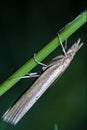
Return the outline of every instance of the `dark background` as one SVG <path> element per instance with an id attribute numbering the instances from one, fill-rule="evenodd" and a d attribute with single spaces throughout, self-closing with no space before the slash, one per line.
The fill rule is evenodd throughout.
<path id="1" fill-rule="evenodd" d="M 47 0 L 33 0 L 17 1 L 11 0 L 13 1 L 0 1 L 0 82 L 4 81 L 8 77 L 14 72 L 30 58 L 34 53 L 39 51 L 43 47 L 44 47 L 49 40 L 54 36 L 55 36 L 58 31 L 68 23 L 70 22 L 82 12 L 87 9 L 87 0 L 55 0 L 51 1 Z M 80 36 L 85 45 L 81 49 L 77 54 L 69 67 L 59 80 L 51 87 L 45 93 L 32 108 L 24 117 L 15 127 L 9 124 L 5 123 L 0 119 L 0 126 L 0 130 L 39 130 L 54 130 L 54 125 L 57 124 L 58 126 L 58 130 L 86 130 L 86 65 L 87 31 L 87 25 L 85 24 L 68 39 L 68 46 L 72 45 Z M 0 118 L 3 114 L 14 102 L 28 86 L 32 83 L 34 79 L 23 79 L 5 94 L 0 98 Z M 62 52 L 61 47 L 58 47 L 44 62 L 50 61 L 54 57 L 58 55 Z M 41 70 L 39 65 L 32 71 L 37 71 Z"/>

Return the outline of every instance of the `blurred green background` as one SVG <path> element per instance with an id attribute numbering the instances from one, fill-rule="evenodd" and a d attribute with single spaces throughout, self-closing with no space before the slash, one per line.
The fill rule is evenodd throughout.
<path id="1" fill-rule="evenodd" d="M 34 1 L 36 0 L 14 1 L 1 1 L 0 2 L 0 83 L 2 82 L 14 72 L 30 58 L 34 53 L 39 51 L 43 47 L 45 46 L 47 42 L 55 36 L 58 31 L 68 23 L 70 22 L 82 12 L 86 9 L 87 4 L 86 0 L 56 0 L 51 1 L 47 0 L 41 0 Z M 85 24 L 68 39 L 68 47 L 70 47 L 80 36 L 85 45 L 81 49 L 77 54 L 69 67 L 59 80 L 56 81 L 45 93 L 32 108 L 24 117 L 15 127 L 2 121 L 1 118 L 4 113 L 14 102 L 21 94 L 21 93 L 27 89 L 35 79 L 23 79 L 18 83 L 4 95 L 0 97 L 0 130 L 54 130 L 54 125 L 57 124 L 59 130 L 86 130 L 86 64 L 87 30 L 87 25 Z M 45 60 L 42 62 L 48 62 L 54 57 L 62 53 L 61 47 L 59 47 Z M 33 71 L 38 71 L 42 68 L 38 65 Z"/>

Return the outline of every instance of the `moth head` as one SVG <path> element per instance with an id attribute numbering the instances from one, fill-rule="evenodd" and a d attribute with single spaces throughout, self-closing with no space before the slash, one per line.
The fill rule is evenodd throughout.
<path id="1" fill-rule="evenodd" d="M 68 50 L 67 54 L 70 55 L 74 56 L 77 51 L 82 47 L 83 43 L 80 43 L 81 39 L 79 38 L 77 42 L 73 44 L 71 48 Z"/>

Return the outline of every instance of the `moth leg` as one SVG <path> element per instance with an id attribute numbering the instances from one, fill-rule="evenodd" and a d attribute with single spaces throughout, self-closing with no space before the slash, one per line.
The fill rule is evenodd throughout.
<path id="1" fill-rule="evenodd" d="M 60 37 L 59 34 L 57 34 L 59 39 L 59 41 L 61 45 L 64 55 L 67 56 L 67 54 L 63 45 Z"/>
<path id="2" fill-rule="evenodd" d="M 30 73 L 32 72 L 28 73 L 27 75 L 23 76 L 23 78 L 27 78 L 38 77 L 40 76 L 40 73 L 34 72 Z"/>
<path id="3" fill-rule="evenodd" d="M 67 38 L 65 42 L 65 47 L 64 47 L 66 51 L 67 47 Z"/>
<path id="4" fill-rule="evenodd" d="M 57 56 L 52 59 L 54 61 L 55 60 L 59 60 L 63 58 L 65 56 L 63 55 L 59 55 L 61 56 Z"/>
<path id="5" fill-rule="evenodd" d="M 14 78 L 13 77 L 14 81 L 16 79 L 23 79 L 28 78 L 39 77 L 40 75 L 40 74 L 36 72 L 32 73 L 31 72 L 27 74 L 26 75 Z"/>
<path id="6" fill-rule="evenodd" d="M 34 61 L 38 64 L 42 66 L 46 67 L 49 66 L 45 64 L 38 61 L 35 56 L 36 54 L 34 52 Z"/>

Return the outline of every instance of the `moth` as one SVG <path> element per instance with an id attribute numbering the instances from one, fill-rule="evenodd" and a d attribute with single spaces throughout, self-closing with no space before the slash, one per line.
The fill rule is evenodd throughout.
<path id="1" fill-rule="evenodd" d="M 83 43 L 80 43 L 81 39 L 79 38 L 77 42 L 73 44 L 71 48 L 66 52 L 65 49 L 62 44 L 61 39 L 60 40 L 61 45 L 64 53 L 64 55 L 61 55 L 54 58 L 52 60 L 49 65 L 44 65 L 42 68 L 43 72 L 36 80 L 32 85 L 32 86 L 28 88 L 26 92 L 17 100 L 15 104 L 8 109 L 2 117 L 3 120 L 14 125 L 16 125 L 20 120 L 29 110 L 41 96 L 55 80 L 64 72 L 71 62 L 74 57 L 74 56 L 78 50 L 82 47 Z"/>

